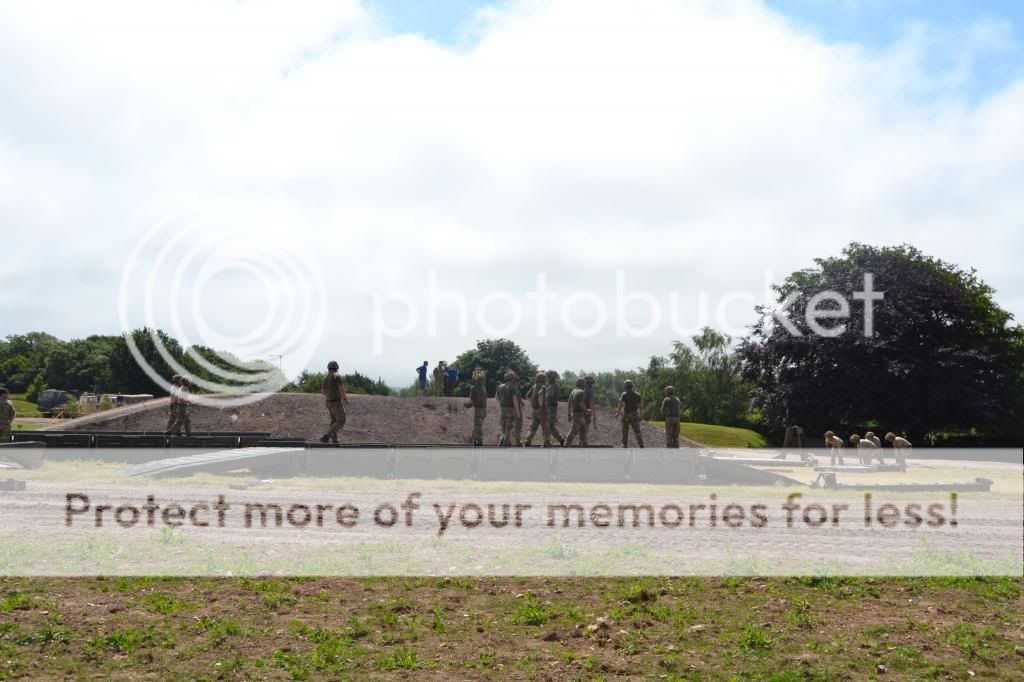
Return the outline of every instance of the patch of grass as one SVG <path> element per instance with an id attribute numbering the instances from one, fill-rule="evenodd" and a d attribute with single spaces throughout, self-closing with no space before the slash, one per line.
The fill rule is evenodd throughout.
<path id="1" fill-rule="evenodd" d="M 545 624 L 553 617 L 554 613 L 550 609 L 540 602 L 531 594 L 525 594 L 515 609 L 511 619 L 514 624 L 519 624 L 536 626 Z"/>
<path id="2" fill-rule="evenodd" d="M 991 644 L 995 636 L 994 630 L 989 627 L 982 628 L 970 623 L 961 623 L 949 630 L 944 638 L 947 643 L 960 649 L 964 655 L 971 659 L 978 659 L 987 662 L 991 657 Z"/>
<path id="3" fill-rule="evenodd" d="M 182 611 L 195 609 L 198 605 L 194 603 L 185 601 L 164 592 L 155 592 L 145 596 L 142 600 L 142 604 L 147 608 L 155 613 L 166 615 L 177 613 Z"/>
<path id="4" fill-rule="evenodd" d="M 196 626 L 200 631 L 206 633 L 208 643 L 212 645 L 218 645 L 230 637 L 240 635 L 243 631 L 242 625 L 235 620 L 214 618 L 203 616 L 199 620 Z"/>
<path id="5" fill-rule="evenodd" d="M 33 417 L 35 418 L 42 417 L 42 413 L 38 410 L 38 406 L 34 403 L 30 402 L 25 399 L 25 394 L 10 394 L 9 398 L 14 406 L 18 417 Z"/>
<path id="6" fill-rule="evenodd" d="M 0 601 L 0 613 L 8 613 L 17 610 L 26 610 L 34 608 L 37 603 L 35 597 L 23 591 L 10 591 Z"/>
<path id="7" fill-rule="evenodd" d="M 680 422 L 680 432 L 681 436 L 711 447 L 742 448 L 760 448 L 767 447 L 768 443 L 763 436 L 749 429 L 689 422 Z M 664 429 L 664 421 L 648 421 L 647 423 L 659 429 Z"/>
<path id="8" fill-rule="evenodd" d="M 427 664 L 420 660 L 416 650 L 403 646 L 396 646 L 384 654 L 377 658 L 375 666 L 378 670 L 418 670 L 427 666 Z"/>
<path id="9" fill-rule="evenodd" d="M 85 645 L 85 653 L 94 655 L 107 652 L 132 653 L 142 648 L 157 646 L 173 646 L 175 638 L 171 633 L 159 633 L 154 625 L 143 628 L 137 627 L 114 631 L 107 635 L 91 639 Z"/>
<path id="10" fill-rule="evenodd" d="M 773 640 L 768 630 L 760 626 L 748 624 L 744 629 L 738 640 L 738 644 L 743 651 L 749 653 L 760 653 L 771 649 Z"/>

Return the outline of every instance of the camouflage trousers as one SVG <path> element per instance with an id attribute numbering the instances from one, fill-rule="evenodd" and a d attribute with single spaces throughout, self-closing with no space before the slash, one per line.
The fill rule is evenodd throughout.
<path id="1" fill-rule="evenodd" d="M 191 424 L 188 404 L 180 403 L 173 407 L 171 417 L 168 424 L 167 432 L 176 435 L 191 435 Z"/>
<path id="2" fill-rule="evenodd" d="M 473 444 L 479 446 L 483 445 L 483 426 L 486 416 L 486 407 L 474 407 L 473 420 L 473 427 L 472 440 Z"/>
<path id="3" fill-rule="evenodd" d="M 330 441 L 336 443 L 338 442 L 338 432 L 342 430 L 347 420 L 347 415 L 342 402 L 340 401 L 327 401 L 326 406 L 331 420 L 326 435 Z"/>
<path id="4" fill-rule="evenodd" d="M 521 411 L 514 417 L 514 423 L 513 430 L 515 434 L 515 446 L 522 446 L 523 442 L 522 440 L 523 422 L 522 412 Z"/>
<path id="5" fill-rule="evenodd" d="M 512 434 L 516 421 L 516 412 L 514 407 L 508 407 L 502 406 L 500 409 L 500 430 L 499 445 L 504 446 L 510 446 L 512 442 Z"/>
<path id="6" fill-rule="evenodd" d="M 529 447 L 539 427 L 542 431 L 544 446 L 550 446 L 550 432 L 547 412 L 536 410 L 532 413 L 531 422 L 531 426 L 525 444 Z"/>
<path id="7" fill-rule="evenodd" d="M 562 441 L 563 437 L 559 430 L 557 425 L 558 419 L 558 414 L 557 405 L 548 407 L 548 426 L 551 436 L 558 441 Z"/>
<path id="8" fill-rule="evenodd" d="M 10 442 L 11 438 L 11 427 L 9 424 L 4 426 L 0 426 L 0 443 Z"/>
<path id="9" fill-rule="evenodd" d="M 587 447 L 588 444 L 587 439 L 590 423 L 588 418 L 584 413 L 580 412 L 572 415 L 570 420 L 571 426 L 570 430 L 566 438 L 565 443 L 567 446 L 572 444 L 573 439 L 579 436 L 580 447 Z"/>
<path id="10" fill-rule="evenodd" d="M 666 448 L 679 448 L 680 418 L 665 417 L 665 428 Z"/>
<path id="11" fill-rule="evenodd" d="M 641 419 L 639 413 L 623 413 L 621 420 L 621 425 L 622 445 L 624 448 L 628 447 L 628 432 L 630 427 L 632 427 L 638 446 L 642 448 L 644 447 L 640 426 Z"/>

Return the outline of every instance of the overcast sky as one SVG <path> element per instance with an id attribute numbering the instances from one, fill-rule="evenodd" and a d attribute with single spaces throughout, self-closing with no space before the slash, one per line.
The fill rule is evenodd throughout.
<path id="1" fill-rule="evenodd" d="M 1024 246 L 1024 70 L 1021 4 L 868 0 L 716 3 L 675 0 L 452 3 L 428 13 L 426 3 L 324 1 L 320 2 L 16 2 L 0 1 L 0 254 L 0 335 L 41 330 L 66 338 L 121 331 L 121 323 L 149 321 L 185 337 L 256 358 L 280 354 L 290 375 L 337 358 L 343 366 L 404 385 L 422 360 L 449 359 L 495 329 L 518 327 L 511 333 L 543 367 L 600 369 L 642 365 L 699 321 L 700 296 L 707 295 L 711 325 L 733 332 L 752 320 L 752 299 L 763 303 L 765 286 L 854 240 L 875 244 L 912 243 L 928 253 L 977 270 L 1019 320 L 1024 314 L 1024 287 L 1018 262 Z M 637 338 L 619 336 L 615 293 L 623 277 L 625 292 L 646 290 L 663 306 L 657 326 L 644 303 L 627 306 L 628 323 L 653 329 Z M 571 323 L 599 328 L 595 294 L 607 306 L 608 322 L 588 339 L 566 332 L 559 306 L 576 291 Z M 456 303 L 442 298 L 436 331 L 430 325 L 430 284 L 468 301 L 465 336 Z M 539 335 L 535 292 L 539 273 L 550 291 L 545 332 Z M 381 318 L 394 335 L 375 334 L 375 301 Z M 675 329 L 668 313 L 673 299 L 680 309 Z"/>

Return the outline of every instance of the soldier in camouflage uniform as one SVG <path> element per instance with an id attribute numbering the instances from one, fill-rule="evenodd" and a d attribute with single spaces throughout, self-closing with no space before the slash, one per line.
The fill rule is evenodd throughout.
<path id="1" fill-rule="evenodd" d="M 329 361 L 328 366 L 328 372 L 322 383 L 321 392 L 325 396 L 326 406 L 331 420 L 327 431 L 320 439 L 321 443 L 338 443 L 338 434 L 343 428 L 347 420 L 347 416 L 344 406 L 347 401 L 347 396 L 339 370 L 339 364 L 335 361 Z"/>
<path id="2" fill-rule="evenodd" d="M 565 439 L 561 434 L 557 426 L 558 416 L 558 406 L 560 394 L 559 376 L 557 372 L 553 370 L 546 371 L 547 383 L 546 392 L 547 406 L 548 426 L 550 434 L 564 447 Z"/>
<path id="3" fill-rule="evenodd" d="M 664 389 L 665 397 L 661 406 L 661 413 L 664 419 L 666 440 L 666 448 L 679 448 L 679 437 L 680 425 L 681 403 L 679 399 L 674 393 L 674 387 L 669 386 Z"/>
<path id="4" fill-rule="evenodd" d="M 530 446 L 539 426 L 542 430 L 545 448 L 550 446 L 550 433 L 548 424 L 546 392 L 547 377 L 542 373 L 538 373 L 535 378 L 535 382 L 526 395 L 532 408 L 531 421 L 531 427 L 525 443 L 526 446 Z"/>
<path id="5" fill-rule="evenodd" d="M 571 426 L 570 430 L 565 440 L 565 444 L 571 445 L 578 433 L 581 447 L 587 447 L 587 435 L 589 427 L 589 410 L 586 406 L 585 398 L 586 388 L 586 382 L 582 377 L 576 380 L 576 386 L 570 393 L 568 400 L 569 419 Z"/>
<path id="6" fill-rule="evenodd" d="M 0 387 L 0 443 L 10 442 L 11 438 L 11 430 L 13 422 L 16 416 L 16 411 L 12 403 L 9 399 L 9 391 L 4 387 Z"/>
<path id="7" fill-rule="evenodd" d="M 176 374 L 177 384 L 176 390 L 172 390 L 172 418 L 169 422 L 167 432 L 169 434 L 179 436 L 184 432 L 184 436 L 191 436 L 190 407 L 189 399 L 191 383 L 187 377 Z"/>
<path id="8" fill-rule="evenodd" d="M 487 401 L 487 396 L 485 384 L 485 373 L 481 368 L 473 371 L 472 380 L 472 386 L 470 392 L 469 399 L 464 405 L 465 408 L 474 407 L 472 442 L 474 446 L 483 446 L 483 424 L 486 417 Z"/>
<path id="9" fill-rule="evenodd" d="M 641 397 L 635 390 L 632 381 L 628 380 L 624 384 L 625 391 L 620 395 L 615 416 L 621 416 L 622 444 L 624 448 L 628 447 L 628 429 L 632 427 L 637 443 L 640 448 L 644 447 L 640 425 L 643 406 Z"/>
<path id="10" fill-rule="evenodd" d="M 585 381 L 584 394 L 583 399 L 586 410 L 585 420 L 589 431 L 589 428 L 592 422 L 597 429 L 595 409 L 596 411 L 595 388 L 594 390 L 595 378 L 592 376 L 586 376 Z"/>
<path id="11" fill-rule="evenodd" d="M 522 438 L 523 424 L 523 399 L 521 391 L 521 383 L 519 377 L 515 372 L 510 370 L 513 377 L 512 384 L 514 388 L 513 395 L 516 407 L 513 429 L 515 436 L 515 445 L 520 448 L 523 444 Z"/>
<path id="12" fill-rule="evenodd" d="M 515 385 L 515 374 L 511 371 L 507 371 L 504 376 L 506 381 L 497 387 L 495 396 L 500 409 L 500 435 L 498 445 L 506 447 L 512 446 L 512 433 L 515 423 L 518 407 L 516 403 L 516 394 L 519 390 Z"/>
<path id="13" fill-rule="evenodd" d="M 165 434 L 168 435 L 172 433 L 178 419 L 178 394 L 182 377 L 180 374 L 175 374 L 172 378 L 172 385 L 169 391 L 169 410 L 168 421 L 165 430 Z"/>

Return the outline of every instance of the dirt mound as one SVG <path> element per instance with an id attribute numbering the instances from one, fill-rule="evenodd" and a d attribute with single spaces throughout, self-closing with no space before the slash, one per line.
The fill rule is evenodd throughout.
<path id="1" fill-rule="evenodd" d="M 353 395 L 347 407 L 347 423 L 339 438 L 344 443 L 469 444 L 472 427 L 472 411 L 462 409 L 464 398 L 407 398 Z M 268 432 L 275 436 L 314 440 L 322 435 L 329 422 L 322 396 L 308 394 L 271 394 L 262 400 L 245 406 L 220 408 L 194 405 L 190 411 L 193 431 L 235 431 Z M 168 399 L 158 400 L 88 416 L 62 425 L 59 430 L 161 431 L 166 427 Z M 609 408 L 599 408 L 597 412 L 598 429 L 591 428 L 589 440 L 592 445 L 621 445 L 620 422 Z M 485 443 L 496 443 L 499 432 L 499 410 L 492 399 L 485 423 Z M 664 435 L 660 429 L 644 424 L 642 429 L 646 445 L 664 446 Z M 559 429 L 567 435 L 566 408 L 564 402 L 559 409 Z M 524 429 L 524 439 L 529 426 L 528 421 Z"/>

